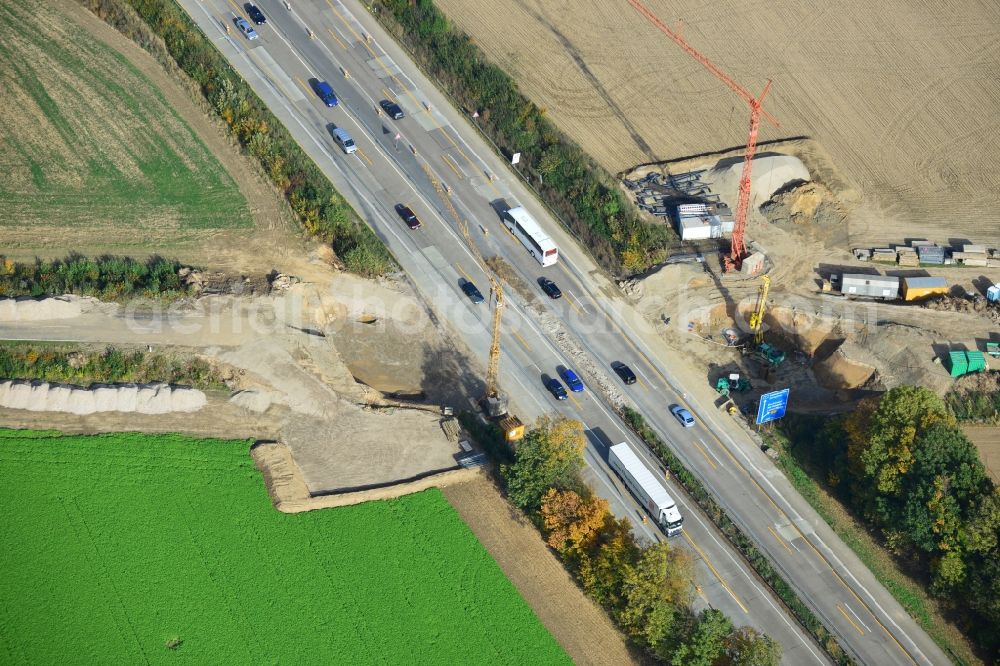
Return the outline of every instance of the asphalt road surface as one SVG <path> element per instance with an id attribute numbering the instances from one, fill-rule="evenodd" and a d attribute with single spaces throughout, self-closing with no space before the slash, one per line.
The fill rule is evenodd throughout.
<path id="1" fill-rule="evenodd" d="M 566 344 L 575 345 L 614 382 L 610 363 L 626 361 L 638 375 L 638 384 L 621 389 L 766 554 L 806 602 L 858 660 L 867 664 L 945 664 L 949 660 L 791 487 L 737 422 L 688 394 L 671 373 L 669 353 L 650 325 L 618 295 L 616 288 L 573 239 L 533 197 L 509 165 L 473 128 L 474 119 L 452 107 L 359 3 L 261 1 L 258 5 L 268 17 L 268 25 L 256 26 L 260 38 L 249 42 L 233 25 L 233 18 L 246 15 L 242 6 L 229 0 L 180 0 L 184 8 L 390 248 L 428 303 L 484 364 L 489 346 L 489 305 L 471 303 L 460 290 L 461 281 L 471 280 L 488 296 L 488 280 L 459 233 L 450 206 L 465 220 L 482 255 L 503 257 L 531 289 L 542 274 L 559 284 L 565 297 L 552 302 L 539 292 L 535 300 L 547 314 L 541 318 L 524 298 L 507 289 L 500 382 L 525 421 L 553 411 L 584 422 L 588 436 L 588 477 L 596 492 L 610 500 L 616 515 L 630 517 L 642 538 L 663 539 L 663 534 L 642 519 L 640 509 L 606 465 L 608 446 L 626 440 L 642 452 L 652 470 L 661 469 L 615 416 L 604 396 L 590 389 L 558 403 L 543 387 L 543 378 L 556 375 L 558 365 L 579 369 L 579 357 L 569 358 Z M 685 534 L 672 541 L 693 551 L 698 561 L 698 605 L 720 608 L 739 625 L 748 624 L 782 642 L 785 664 L 827 663 L 825 656 L 684 494 L 668 482 L 685 518 Z M 560 248 L 560 262 L 544 269 L 500 224 L 496 206 L 525 205 Z M 326 108 L 309 87 L 312 78 L 329 81 L 341 103 Z M 687 405 L 699 421 L 695 428 L 682 429 L 666 409 L 673 402 Z M 420 230 L 410 230 L 393 211 L 396 203 L 407 203 L 424 222 Z M 332 141 L 330 129 L 345 128 L 359 145 L 356 153 L 347 155 Z M 388 118 L 377 109 L 381 99 L 396 101 L 407 115 L 398 121 Z"/>

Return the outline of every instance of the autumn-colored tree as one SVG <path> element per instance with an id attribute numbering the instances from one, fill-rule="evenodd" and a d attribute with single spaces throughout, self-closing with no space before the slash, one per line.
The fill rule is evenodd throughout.
<path id="1" fill-rule="evenodd" d="M 619 620 L 625 632 L 654 649 L 671 633 L 679 609 L 689 605 L 693 596 L 693 560 L 687 551 L 671 548 L 666 542 L 660 542 L 646 549 L 624 582 L 625 606 L 619 615 Z"/>
<path id="2" fill-rule="evenodd" d="M 778 666 L 782 653 L 781 645 L 770 637 L 746 625 L 735 630 L 723 641 L 724 649 L 724 656 L 716 662 L 715 666 Z"/>
<path id="3" fill-rule="evenodd" d="M 507 483 L 509 499 L 518 507 L 531 514 L 538 511 L 542 497 L 551 487 L 562 490 L 583 487 L 578 474 L 583 465 L 583 451 L 586 442 L 582 424 L 578 421 L 562 418 L 542 417 L 528 435 L 518 443 L 513 464 L 500 469 Z"/>
<path id="4" fill-rule="evenodd" d="M 869 515 L 878 512 L 874 507 L 875 499 L 900 496 L 903 478 L 913 462 L 913 443 L 918 436 L 937 423 L 954 424 L 943 401 L 935 393 L 923 388 L 903 385 L 884 393 L 876 404 L 864 402 L 844 424 L 848 437 L 848 456 L 856 491 Z"/>
<path id="5" fill-rule="evenodd" d="M 611 516 L 607 501 L 599 497 L 583 498 L 573 490 L 561 491 L 552 488 L 542 497 L 540 509 L 544 528 L 547 534 L 547 543 L 565 559 L 577 559 L 594 545 L 601 531 Z"/>
<path id="6" fill-rule="evenodd" d="M 581 556 L 578 565 L 578 575 L 584 588 L 593 598 L 616 614 L 624 607 L 626 602 L 624 590 L 625 583 L 632 575 L 634 567 L 640 556 L 641 551 L 631 531 L 631 525 L 627 519 L 609 520 L 599 536 L 599 542 L 590 552 Z"/>

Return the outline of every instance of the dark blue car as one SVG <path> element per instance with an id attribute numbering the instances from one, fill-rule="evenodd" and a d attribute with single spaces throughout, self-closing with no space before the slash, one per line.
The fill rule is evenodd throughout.
<path id="1" fill-rule="evenodd" d="M 321 81 L 313 78 L 311 81 L 313 89 L 319 98 L 329 107 L 333 107 L 338 105 L 338 100 L 330 84 L 325 81 Z"/>
<path id="2" fill-rule="evenodd" d="M 558 400 L 566 400 L 568 396 L 566 391 L 558 379 L 552 378 L 546 382 L 546 387 L 553 395 Z"/>
<path id="3" fill-rule="evenodd" d="M 580 392 L 584 391 L 584 384 L 573 370 L 568 368 L 563 368 L 560 373 L 570 391 L 575 392 Z"/>
<path id="4" fill-rule="evenodd" d="M 461 284 L 461 288 L 473 303 L 478 304 L 483 303 L 485 299 L 482 294 L 474 284 L 468 280 Z"/>

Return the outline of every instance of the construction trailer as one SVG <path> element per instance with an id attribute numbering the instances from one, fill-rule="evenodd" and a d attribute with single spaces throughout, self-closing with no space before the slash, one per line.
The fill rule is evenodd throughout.
<path id="1" fill-rule="evenodd" d="M 851 297 L 879 298 L 885 300 L 898 298 L 900 286 L 900 279 L 896 277 L 877 275 L 853 274 L 843 274 L 841 278 L 841 292 L 845 295 Z"/>
<path id="2" fill-rule="evenodd" d="M 910 302 L 920 300 L 938 295 L 948 295 L 948 286 L 946 280 L 940 277 L 904 277 L 901 281 L 901 293 L 904 301 Z"/>
<path id="3" fill-rule="evenodd" d="M 732 218 L 725 210 L 713 205 L 700 203 L 678 204 L 676 211 L 679 235 L 682 241 L 721 238 L 726 234 L 731 234 L 734 227 L 734 222 Z"/>
<path id="4" fill-rule="evenodd" d="M 926 264 L 943 265 L 945 262 L 945 248 L 937 245 L 929 244 L 926 245 L 922 244 L 916 246 L 917 253 L 921 264 Z"/>

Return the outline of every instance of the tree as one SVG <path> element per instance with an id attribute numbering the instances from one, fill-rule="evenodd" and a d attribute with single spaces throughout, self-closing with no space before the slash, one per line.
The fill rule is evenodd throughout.
<path id="1" fill-rule="evenodd" d="M 745 626 L 737 629 L 724 639 L 724 654 L 721 660 L 717 662 L 717 666 L 778 666 L 783 651 L 780 644 L 765 634 L 761 633 L 750 627 Z"/>
<path id="2" fill-rule="evenodd" d="M 599 536 L 599 543 L 588 553 L 581 556 L 578 568 L 578 574 L 585 590 L 596 600 L 617 615 L 625 606 L 626 602 L 624 589 L 625 583 L 633 574 L 633 569 L 641 554 L 641 550 L 631 532 L 631 525 L 627 519 L 615 520 L 611 519 Z"/>
<path id="3" fill-rule="evenodd" d="M 693 593 L 693 561 L 687 552 L 672 548 L 663 541 L 646 549 L 624 583 L 625 606 L 619 616 L 620 623 L 627 633 L 655 649 L 669 636 L 677 618 L 677 611 L 690 604 Z"/>
<path id="4" fill-rule="evenodd" d="M 866 513 L 875 517 L 884 525 L 887 519 L 882 502 L 875 501 L 879 498 L 900 496 L 902 486 L 902 478 L 910 468 L 913 458 L 912 446 L 916 438 L 932 426 L 939 423 L 954 424 L 944 403 L 935 393 L 923 388 L 903 385 L 884 393 L 876 404 L 869 401 L 863 402 L 847 421 L 849 463 L 858 496 L 862 499 Z"/>
<path id="5" fill-rule="evenodd" d="M 583 498 L 573 490 L 561 491 L 552 488 L 542 497 L 540 511 L 549 546 L 557 550 L 564 559 L 577 559 L 595 543 L 602 529 L 611 517 L 607 501 L 599 497 Z"/>
<path id="6" fill-rule="evenodd" d="M 716 609 L 706 609 L 699 615 L 692 631 L 683 633 L 688 637 L 670 652 L 670 663 L 674 666 L 712 666 L 724 655 L 725 641 L 732 631 L 732 623 L 722 612 Z"/>
<path id="7" fill-rule="evenodd" d="M 517 446 L 514 465 L 502 466 L 501 472 L 507 482 L 509 499 L 522 510 L 532 514 L 538 511 L 542 497 L 551 488 L 564 490 L 584 487 L 578 476 L 583 464 L 583 452 L 585 441 L 582 424 L 578 421 L 562 418 L 552 419 L 543 416 L 535 427 Z"/>
<path id="8" fill-rule="evenodd" d="M 991 484 L 974 445 L 954 426 L 939 423 L 926 431 L 914 442 L 912 464 L 908 472 L 902 479 L 903 498 L 900 519 L 912 543 L 925 552 L 950 551 L 961 547 L 960 536 L 963 526 L 981 499 L 991 491 Z M 957 562 L 952 562 L 949 569 L 956 571 Z M 890 516 L 891 522 L 896 523 L 895 516 Z"/>

